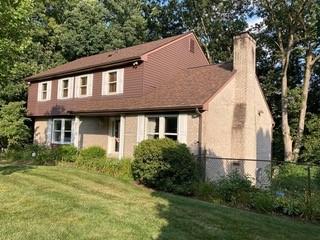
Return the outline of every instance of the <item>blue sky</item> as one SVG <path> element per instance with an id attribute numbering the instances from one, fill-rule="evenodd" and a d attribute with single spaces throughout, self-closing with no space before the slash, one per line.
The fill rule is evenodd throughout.
<path id="1" fill-rule="evenodd" d="M 253 26 L 257 23 L 258 23 L 262 21 L 262 18 L 261 18 L 257 16 L 251 16 L 253 17 L 248 18 L 250 17 L 247 18 L 247 22 L 249 26 L 249 28 Z"/>

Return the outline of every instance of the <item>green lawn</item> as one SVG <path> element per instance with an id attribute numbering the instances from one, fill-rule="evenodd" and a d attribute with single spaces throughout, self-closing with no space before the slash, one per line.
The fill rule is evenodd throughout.
<path id="1" fill-rule="evenodd" d="M 0 239 L 78 239 L 175 239 L 269 239 L 319 239 L 320 233 L 320 226 L 300 222 L 285 218 L 268 216 L 207 203 L 187 198 L 151 191 L 140 186 L 136 186 L 131 182 L 126 182 L 102 175 L 65 167 L 43 167 L 16 165 L 0 165 Z"/>

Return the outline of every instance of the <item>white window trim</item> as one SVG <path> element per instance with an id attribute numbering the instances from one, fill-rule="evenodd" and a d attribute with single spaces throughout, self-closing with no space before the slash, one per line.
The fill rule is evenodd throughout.
<path id="1" fill-rule="evenodd" d="M 51 142 L 54 144 L 73 144 L 73 142 L 74 136 L 73 138 L 74 130 L 74 120 L 69 118 L 53 118 L 51 122 L 52 125 L 51 130 L 52 131 L 51 136 Z M 71 140 L 70 142 L 66 142 L 64 141 L 65 125 L 65 120 L 71 120 Z M 61 138 L 60 142 L 54 140 L 55 131 L 54 126 L 54 122 L 56 121 L 61 121 Z"/>
<path id="2" fill-rule="evenodd" d="M 83 98 L 92 96 L 93 84 L 93 74 L 83 74 L 85 75 L 80 75 L 75 77 L 75 97 L 78 98 Z M 81 79 L 83 77 L 87 77 L 87 94 L 85 95 L 81 95 L 81 87 L 80 89 Z"/>
<path id="3" fill-rule="evenodd" d="M 122 94 L 123 92 L 124 73 L 124 69 L 123 68 L 121 69 L 117 69 L 106 71 L 102 73 L 102 89 L 101 94 L 104 95 L 115 95 Z M 115 72 L 117 73 L 116 92 L 109 93 L 109 73 L 113 73 L 111 72 Z"/>
<path id="4" fill-rule="evenodd" d="M 58 88 L 57 99 L 68 99 L 73 98 L 73 92 L 74 86 L 73 88 L 74 82 L 74 78 L 72 77 L 70 77 L 68 78 L 59 79 L 58 82 Z M 68 96 L 66 97 L 63 96 L 63 82 L 64 80 L 68 80 Z"/>
<path id="5" fill-rule="evenodd" d="M 51 90 L 52 82 L 50 81 L 46 81 L 44 82 L 39 82 L 38 85 L 38 96 L 37 100 L 40 101 L 47 101 L 51 100 Z M 42 88 L 43 84 L 47 84 L 47 95 L 46 99 L 43 99 L 42 96 Z"/>
<path id="6" fill-rule="evenodd" d="M 159 138 L 165 138 L 165 135 L 168 135 L 177 136 L 177 139 L 179 139 L 179 115 L 177 114 L 164 114 L 166 115 L 160 114 L 162 115 L 149 115 L 145 116 L 144 130 L 145 134 L 144 135 L 144 139 L 148 139 L 148 118 L 157 117 L 159 118 Z M 165 131 L 165 117 L 177 117 L 177 134 L 171 133 L 166 134 Z M 152 134 L 151 132 L 150 134 Z"/>

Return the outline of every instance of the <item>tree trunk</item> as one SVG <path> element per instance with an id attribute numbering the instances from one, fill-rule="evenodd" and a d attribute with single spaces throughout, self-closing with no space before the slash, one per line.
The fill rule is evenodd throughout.
<path id="1" fill-rule="evenodd" d="M 304 72 L 303 90 L 302 99 L 300 107 L 300 111 L 299 122 L 297 132 L 296 140 L 294 145 L 293 156 L 293 160 L 297 162 L 299 155 L 302 143 L 303 136 L 305 124 L 305 120 L 307 108 L 308 95 L 310 82 L 311 74 L 313 65 L 312 60 L 313 62 L 313 56 L 311 51 L 308 51 L 306 55 L 305 74 Z"/>
<path id="2" fill-rule="evenodd" d="M 292 140 L 288 118 L 288 86 L 287 73 L 289 62 L 290 56 L 290 52 L 288 51 L 283 55 L 282 60 L 282 70 L 281 75 L 282 85 L 282 89 L 281 100 L 282 104 L 281 108 L 282 114 L 282 129 L 284 148 L 284 157 L 285 161 L 291 161 L 293 160 L 292 147 Z"/>

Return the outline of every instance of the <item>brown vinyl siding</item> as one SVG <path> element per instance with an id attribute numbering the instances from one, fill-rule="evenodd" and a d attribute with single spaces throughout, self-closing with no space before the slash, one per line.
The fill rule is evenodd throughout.
<path id="1" fill-rule="evenodd" d="M 160 82 L 169 78 L 173 76 L 178 72 L 183 69 L 205 65 L 208 65 L 208 62 L 202 50 L 196 42 L 194 48 L 194 53 L 190 52 L 189 46 L 191 37 L 195 41 L 197 41 L 193 35 L 189 35 L 175 42 L 152 53 L 148 54 L 147 59 L 145 63 L 143 79 L 144 85 L 144 92 L 147 92 L 154 88 L 158 86 Z"/>
<path id="2" fill-rule="evenodd" d="M 93 83 L 92 96 L 88 97 L 80 98 L 61 99 L 57 100 L 58 79 L 52 80 L 52 87 L 51 100 L 42 102 L 37 102 L 38 86 L 38 82 L 31 83 L 28 90 L 28 114 L 36 116 L 45 115 L 57 115 L 66 114 L 66 111 L 73 109 L 81 109 L 81 106 L 88 101 L 115 100 L 115 99 L 124 98 L 138 97 L 142 95 L 142 85 L 143 63 L 135 67 L 131 66 L 124 67 L 124 87 L 123 94 L 106 96 L 107 95 L 101 96 L 102 86 L 102 71 L 93 73 Z"/>

